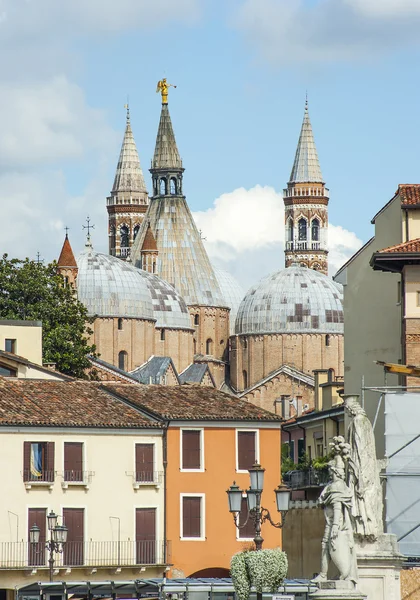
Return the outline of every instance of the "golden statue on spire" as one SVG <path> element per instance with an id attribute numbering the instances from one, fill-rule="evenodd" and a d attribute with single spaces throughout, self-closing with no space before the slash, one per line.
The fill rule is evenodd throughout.
<path id="1" fill-rule="evenodd" d="M 166 78 L 161 79 L 163 80 L 158 81 L 157 86 L 156 93 L 161 92 L 162 100 L 162 104 L 167 104 L 168 102 L 168 91 L 170 87 L 172 87 L 176 88 L 178 86 L 171 84 L 167 83 L 167 82 Z"/>

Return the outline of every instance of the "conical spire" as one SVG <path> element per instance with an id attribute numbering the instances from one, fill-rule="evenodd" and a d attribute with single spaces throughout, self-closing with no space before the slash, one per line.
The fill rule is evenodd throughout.
<path id="1" fill-rule="evenodd" d="M 126 192 L 147 193 L 144 177 L 141 167 L 138 153 L 134 139 L 130 121 L 130 114 L 128 104 L 127 106 L 126 127 L 122 144 L 120 154 L 113 186 L 111 193 Z"/>
<path id="2" fill-rule="evenodd" d="M 154 155 L 152 162 L 152 169 L 182 169 L 182 161 L 179 154 L 176 142 L 171 120 L 167 104 L 163 103 L 162 107 Z"/>
<path id="3" fill-rule="evenodd" d="M 301 130 L 292 171 L 290 177 L 289 183 L 323 183 L 323 179 L 316 148 L 308 110 L 308 102 L 306 99 L 304 117 Z"/>
<path id="4" fill-rule="evenodd" d="M 62 249 L 57 263 L 58 267 L 68 267 L 77 268 L 77 264 L 68 237 L 67 232 L 66 234 Z"/>

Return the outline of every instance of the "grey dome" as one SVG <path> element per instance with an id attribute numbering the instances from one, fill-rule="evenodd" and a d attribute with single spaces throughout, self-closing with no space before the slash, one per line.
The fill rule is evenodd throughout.
<path id="1" fill-rule="evenodd" d="M 344 333 L 343 316 L 343 296 L 342 287 L 321 273 L 305 267 L 289 267 L 265 277 L 248 291 L 240 305 L 235 324 L 235 334 L 270 333 Z"/>
<path id="2" fill-rule="evenodd" d="M 185 303 L 170 284 L 115 257 L 96 252 L 91 248 L 87 247 L 77 258 L 78 271 L 77 282 L 77 288 L 78 298 L 86 307 L 90 316 L 135 318 L 156 321 L 156 327 L 191 328 L 190 317 Z"/>
<path id="3" fill-rule="evenodd" d="M 244 296 L 244 291 L 236 279 L 228 272 L 213 266 L 213 270 L 220 288 L 225 304 L 230 310 L 230 333 L 234 335 L 235 329 L 235 322 L 237 313 L 242 300 Z"/>

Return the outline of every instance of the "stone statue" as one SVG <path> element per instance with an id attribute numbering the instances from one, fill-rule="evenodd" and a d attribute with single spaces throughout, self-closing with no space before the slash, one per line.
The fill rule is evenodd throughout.
<path id="1" fill-rule="evenodd" d="M 334 458 L 328 464 L 331 479 L 322 492 L 319 499 L 319 504 L 323 507 L 326 524 L 322 541 L 321 562 L 321 572 L 312 582 L 319 583 L 327 580 L 327 573 L 330 560 L 334 563 L 338 570 L 340 580 L 345 580 L 356 585 L 357 581 L 357 573 L 356 552 L 350 515 L 352 508 L 352 492 L 345 481 L 345 461 L 351 450 L 342 437 L 334 438 L 333 449 Z"/>
<path id="2" fill-rule="evenodd" d="M 352 492 L 352 510 L 351 514 L 354 533 L 356 538 L 374 542 L 383 531 L 382 516 L 382 493 L 376 456 L 375 440 L 371 423 L 356 397 L 346 397 L 345 402 L 345 409 L 351 420 L 348 428 L 347 439 L 350 446 L 350 458 L 347 464 L 347 484 Z"/>
<path id="3" fill-rule="evenodd" d="M 167 82 L 166 78 L 164 78 L 158 82 L 157 86 L 156 93 L 161 92 L 162 100 L 162 104 L 167 104 L 168 102 L 168 91 L 170 87 L 172 87 L 176 88 L 176 86 L 172 84 L 167 83 Z"/>

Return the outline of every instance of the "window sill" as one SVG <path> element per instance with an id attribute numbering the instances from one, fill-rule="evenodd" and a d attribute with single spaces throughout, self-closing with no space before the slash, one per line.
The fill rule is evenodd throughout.
<path id="1" fill-rule="evenodd" d="M 157 481 L 153 482 L 133 482 L 133 489 L 136 490 L 137 490 L 144 487 L 156 487 L 158 490 L 161 486 L 160 482 L 155 482 Z"/>
<path id="2" fill-rule="evenodd" d="M 204 537 L 182 537 L 181 536 L 180 541 L 185 541 L 202 542 L 206 541 L 206 538 Z"/>
<path id="3" fill-rule="evenodd" d="M 89 483 L 87 482 L 81 481 L 77 482 L 73 481 L 62 481 L 61 486 L 64 491 L 70 487 L 82 487 L 86 489 L 87 491 L 89 488 Z"/>
<path id="4" fill-rule="evenodd" d="M 55 482 L 39 481 L 26 481 L 28 482 L 24 482 L 25 488 L 27 490 L 29 490 L 33 487 L 45 487 L 51 490 L 53 489 L 54 483 Z"/>
<path id="5" fill-rule="evenodd" d="M 205 471 L 205 469 L 204 468 L 196 469 L 190 469 L 180 468 L 180 472 L 185 473 L 204 473 Z"/>

